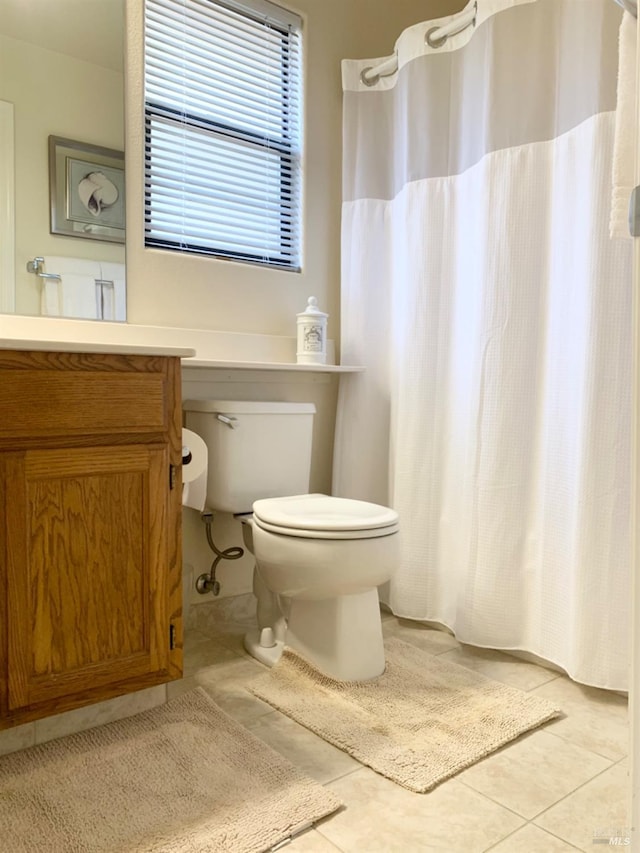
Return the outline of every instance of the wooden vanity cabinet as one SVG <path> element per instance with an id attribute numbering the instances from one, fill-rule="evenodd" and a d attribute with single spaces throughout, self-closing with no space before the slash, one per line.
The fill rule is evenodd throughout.
<path id="1" fill-rule="evenodd" d="M 0 350 L 0 729 L 175 679 L 182 675 L 181 458 L 180 360 L 174 357 Z"/>

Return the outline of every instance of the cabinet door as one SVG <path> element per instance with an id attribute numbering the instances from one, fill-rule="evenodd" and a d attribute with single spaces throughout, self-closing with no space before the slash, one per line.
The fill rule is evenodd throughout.
<path id="1" fill-rule="evenodd" d="M 165 672 L 168 668 L 170 632 L 167 596 L 169 454 L 167 445 L 132 445 L 126 446 L 24 451 L 5 455 L 7 494 L 5 513 L 7 545 L 8 677 L 7 706 L 11 710 L 91 690 L 99 700 L 99 688 L 122 682 L 142 681 L 148 674 Z"/>

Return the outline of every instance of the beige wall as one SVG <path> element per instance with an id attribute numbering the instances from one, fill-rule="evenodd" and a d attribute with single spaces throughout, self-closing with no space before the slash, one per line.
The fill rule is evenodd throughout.
<path id="1" fill-rule="evenodd" d="M 55 135 L 121 150 L 124 143 L 123 74 L 5 36 L 0 35 L 0 99 L 14 104 L 15 175 L 15 230 L 16 312 L 23 314 L 39 314 L 39 280 L 26 271 L 26 261 L 37 255 L 59 255 L 119 262 L 124 261 L 124 247 L 113 244 L 49 234 L 48 135 Z"/>
<path id="2" fill-rule="evenodd" d="M 192 256 L 185 257 L 143 248 L 142 159 L 142 17 L 140 3 L 128 3 L 129 53 L 129 94 L 127 118 L 128 230 L 127 250 L 130 322 L 286 335 L 295 335 L 295 314 L 304 309 L 308 295 L 317 295 L 321 306 L 330 313 L 329 337 L 339 339 L 340 222 L 341 198 L 341 91 L 340 60 L 346 58 L 388 55 L 403 27 L 463 7 L 459 0 L 297 0 L 286 5 L 304 15 L 305 41 L 304 254 L 303 272 L 299 274 Z"/>
<path id="3" fill-rule="evenodd" d="M 348 0 L 342 4 L 349 13 L 351 52 L 343 58 L 353 59 L 386 56 L 392 53 L 395 42 L 403 30 L 412 25 L 456 13 L 466 5 L 467 0 Z M 317 0 L 319 4 L 323 1 Z"/>

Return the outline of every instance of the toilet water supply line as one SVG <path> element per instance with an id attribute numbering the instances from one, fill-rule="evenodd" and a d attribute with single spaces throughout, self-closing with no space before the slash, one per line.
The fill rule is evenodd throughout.
<path id="1" fill-rule="evenodd" d="M 233 546 L 222 551 L 218 549 L 213 540 L 212 533 L 212 526 L 214 517 L 214 513 L 209 510 L 205 510 L 201 515 L 201 519 L 205 525 L 206 538 L 210 548 L 216 555 L 212 563 L 209 574 L 204 573 L 199 576 L 196 582 L 196 589 L 198 593 L 205 594 L 212 592 L 214 596 L 218 596 L 221 588 L 220 582 L 216 578 L 216 573 L 218 565 L 221 560 L 235 560 L 241 558 L 244 554 L 244 548 L 237 546 Z"/>

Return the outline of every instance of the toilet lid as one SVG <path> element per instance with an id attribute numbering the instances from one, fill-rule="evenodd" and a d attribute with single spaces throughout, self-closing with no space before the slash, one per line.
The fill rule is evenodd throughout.
<path id="1" fill-rule="evenodd" d="M 317 494 L 256 500 L 253 505 L 254 518 L 259 525 L 275 531 L 295 535 L 294 531 L 308 531 L 312 536 L 314 531 L 321 533 L 340 533 L 345 534 L 358 532 L 362 535 L 376 536 L 389 534 L 397 529 L 399 515 L 393 509 L 372 503 Z"/>

